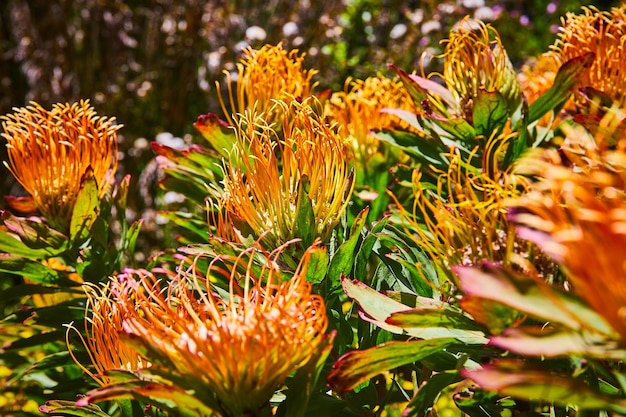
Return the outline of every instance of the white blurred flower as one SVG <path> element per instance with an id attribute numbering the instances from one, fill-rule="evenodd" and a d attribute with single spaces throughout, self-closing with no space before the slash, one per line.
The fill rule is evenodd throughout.
<path id="1" fill-rule="evenodd" d="M 246 31 L 246 35 L 245 33 L 246 38 L 252 41 L 256 40 L 261 41 L 265 40 L 267 36 L 267 35 L 266 31 L 262 28 L 258 26 L 250 26 Z"/>

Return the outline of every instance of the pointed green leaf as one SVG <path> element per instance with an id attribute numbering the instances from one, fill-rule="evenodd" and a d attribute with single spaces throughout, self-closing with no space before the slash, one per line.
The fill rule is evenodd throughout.
<path id="1" fill-rule="evenodd" d="M 45 405 L 39 406 L 39 411 L 49 414 L 54 414 L 58 416 L 94 417 L 92 416 L 101 417 L 111 417 L 96 405 L 91 404 L 86 406 L 76 406 L 75 401 L 56 400 L 46 401 Z"/>
<path id="2" fill-rule="evenodd" d="M 396 334 L 402 334 L 403 329 L 399 327 L 387 324 L 385 320 L 393 313 L 410 309 L 411 307 L 400 303 L 369 287 L 365 284 L 357 280 L 352 280 L 346 276 L 342 276 L 341 281 L 343 289 L 347 296 L 351 298 L 359 304 L 361 310 L 360 312 L 361 318 L 382 328 Z"/>
<path id="3" fill-rule="evenodd" d="M 529 111 L 528 124 L 532 123 L 540 118 L 548 112 L 553 110 L 563 105 L 571 96 L 573 90 L 578 84 L 580 80 L 590 68 L 596 56 L 594 53 L 590 52 L 572 59 L 564 63 L 558 71 L 553 84 L 550 89 L 545 92 L 534 102 L 530 106 Z"/>
<path id="4" fill-rule="evenodd" d="M 76 401 L 76 405 L 81 406 L 87 406 L 91 404 L 104 401 L 115 400 L 134 399 L 146 402 L 156 407 L 173 412 L 183 417 L 206 416 L 212 416 L 216 415 L 215 411 L 201 402 L 190 393 L 181 389 L 174 385 L 171 385 L 139 380 L 105 385 L 90 391 L 85 395 Z"/>
<path id="5" fill-rule="evenodd" d="M 294 236 L 300 238 L 304 247 L 308 247 L 311 246 L 316 235 L 316 222 L 312 202 L 309 196 L 310 188 L 310 182 L 307 175 L 303 175 L 297 188 L 298 192 L 296 210 L 295 226 L 294 231 Z"/>
<path id="6" fill-rule="evenodd" d="M 317 382 L 328 357 L 333 347 L 333 342 L 337 331 L 335 331 L 327 335 L 307 364 L 298 370 L 293 378 L 288 383 L 287 398 L 285 402 L 286 410 L 286 414 L 290 417 L 305 417 L 307 414 L 308 406 L 312 395 L 317 391 Z"/>
<path id="7" fill-rule="evenodd" d="M 463 291 L 470 296 L 498 302 L 527 314 L 547 321 L 560 323 L 572 329 L 578 330 L 584 327 L 590 327 L 609 337 L 615 337 L 614 331 L 602 317 L 588 307 L 580 300 L 570 293 L 565 293 L 536 280 L 489 263 L 484 263 L 479 267 L 473 267 L 457 266 L 452 269 L 458 277 Z"/>
<path id="8" fill-rule="evenodd" d="M 67 249 L 68 245 L 68 237 L 46 224 L 39 217 L 21 218 L 13 215 L 7 211 L 3 211 L 1 217 L 1 221 L 9 230 L 17 235 L 24 244 L 33 249 L 45 249 L 48 253 L 53 254 L 61 253 Z"/>
<path id="9" fill-rule="evenodd" d="M 334 288 L 340 284 L 340 277 L 343 275 L 348 275 L 352 269 L 355 259 L 355 253 L 358 242 L 367 219 L 368 209 L 367 207 L 361 211 L 355 220 L 350 231 L 350 235 L 346 241 L 342 243 L 332 257 L 329 265 L 328 274 L 331 284 L 331 288 Z"/>
<path id="10" fill-rule="evenodd" d="M 476 330 L 481 331 L 482 327 L 463 314 L 459 312 L 452 311 L 448 309 L 438 309 L 417 308 L 393 313 L 385 320 L 389 324 L 404 328 L 435 327 L 454 328 L 468 330 Z"/>
<path id="11" fill-rule="evenodd" d="M 473 122 L 476 135 L 481 135 L 486 138 L 490 138 L 494 132 L 502 132 L 505 124 L 509 118 L 509 112 L 508 105 L 504 97 L 497 91 L 490 92 L 481 87 L 474 98 L 473 115 Z"/>
<path id="12" fill-rule="evenodd" d="M 70 223 L 70 240 L 73 242 L 82 241 L 88 237 L 91 227 L 99 214 L 98 186 L 93 174 L 93 170 L 88 169 L 81 180 L 81 186 L 74 206 Z"/>
<path id="13" fill-rule="evenodd" d="M 310 255 L 306 272 L 306 281 L 314 284 L 318 284 L 323 281 L 327 273 L 330 259 L 326 247 L 315 247 L 309 249 Z"/>
<path id="14" fill-rule="evenodd" d="M 432 165 L 436 168 L 447 170 L 448 162 L 444 155 L 450 150 L 442 143 L 437 141 L 422 138 L 413 133 L 395 130 L 391 131 L 387 130 L 383 131 L 374 132 L 373 135 L 380 140 L 391 144 L 400 148 L 425 166 Z"/>
<path id="15" fill-rule="evenodd" d="M 420 123 L 416 113 L 411 111 L 406 110 L 397 108 L 385 108 L 381 110 L 381 113 L 386 113 L 391 114 L 397 117 L 406 123 L 419 132 L 423 132 L 423 128 Z"/>
<path id="16" fill-rule="evenodd" d="M 0 253 L 0 271 L 2 271 L 18 275 L 31 280 L 37 283 L 48 284 L 54 284 L 61 276 L 59 272 L 49 268 L 40 262 L 22 256 L 5 253 Z"/>
<path id="17" fill-rule="evenodd" d="M 490 338 L 490 344 L 515 353 L 528 356 L 553 357 L 574 356 L 595 357 L 603 359 L 613 358 L 620 361 L 626 357 L 626 351 L 619 349 L 617 343 L 613 341 L 608 341 L 595 334 L 583 331 L 574 331 L 567 329 L 559 329 L 544 326 L 540 327 L 532 327 L 512 328 L 505 331 L 499 336 Z"/>
<path id="18" fill-rule="evenodd" d="M 525 153 L 527 149 L 532 145 L 528 128 L 528 103 L 525 97 L 522 95 L 522 103 L 519 112 L 515 114 L 520 116 L 519 120 L 515 123 L 514 131 L 518 131 L 519 133 L 512 141 L 507 148 L 503 163 L 502 169 L 504 170 L 510 166 Z"/>
<path id="19" fill-rule="evenodd" d="M 224 156 L 227 157 L 236 140 L 234 129 L 230 128 L 230 125 L 212 113 L 202 115 L 198 116 L 197 120 L 193 125 L 211 145 L 214 149 Z"/>
<path id="20" fill-rule="evenodd" d="M 427 411 L 431 408 L 442 390 L 450 385 L 463 380 L 463 378 L 456 372 L 446 372 L 436 374 L 427 379 L 425 383 L 419 387 L 417 394 L 413 397 L 407 406 L 403 414 L 403 417 L 418 417 L 427 415 Z"/>
<path id="21" fill-rule="evenodd" d="M 460 141 L 466 143 L 470 143 L 477 137 L 477 132 L 472 125 L 470 125 L 463 117 L 438 118 L 431 114 L 429 115 L 432 120 L 446 132 L 449 134 L 449 138 L 455 141 Z"/>
<path id="22" fill-rule="evenodd" d="M 355 276 L 359 279 L 365 277 L 367 267 L 375 245 L 378 241 L 377 233 L 381 232 L 389 221 L 390 217 L 386 216 L 375 223 L 372 228 L 367 234 L 358 250 L 355 265 Z"/>
<path id="23" fill-rule="evenodd" d="M 340 391 L 347 391 L 353 389 L 359 384 L 366 381 L 383 372 L 418 361 L 430 355 L 440 351 L 458 342 L 450 337 L 437 339 L 401 342 L 394 341 L 365 350 L 357 350 L 348 352 L 338 359 L 335 363 L 327 379 L 328 385 L 333 389 Z"/>
<path id="24" fill-rule="evenodd" d="M 500 334 L 503 330 L 515 325 L 527 316 L 515 309 L 506 306 L 500 303 L 485 299 L 466 295 L 461 298 L 460 303 L 461 309 L 472 317 L 475 322 L 480 324 L 488 329 L 490 334 Z"/>
<path id="25" fill-rule="evenodd" d="M 518 369 L 508 366 L 502 367 L 490 366 L 482 369 L 470 371 L 462 371 L 462 375 L 471 379 L 483 389 L 496 391 L 501 395 L 532 401 L 540 401 L 562 406 L 575 405 L 580 409 L 601 410 L 613 411 L 619 413 L 626 413 L 626 398 L 607 395 L 595 390 L 585 383 L 569 378 L 556 376 L 544 371 Z"/>

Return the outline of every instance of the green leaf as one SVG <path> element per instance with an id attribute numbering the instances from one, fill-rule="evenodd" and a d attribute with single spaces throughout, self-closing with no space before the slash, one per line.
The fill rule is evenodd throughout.
<path id="1" fill-rule="evenodd" d="M 359 214 L 352 225 L 349 238 L 339 246 L 337 250 L 332 256 L 328 270 L 328 276 L 330 280 L 330 289 L 340 285 L 340 276 L 349 274 L 354 264 L 356 247 L 366 222 L 368 211 L 369 210 L 366 206 Z"/>
<path id="2" fill-rule="evenodd" d="M 529 111 L 528 124 L 532 123 L 540 118 L 548 112 L 562 106 L 570 97 L 574 88 L 578 85 L 581 79 L 587 72 L 593 63 L 596 57 L 595 53 L 589 52 L 581 56 L 571 59 L 563 64 L 557 73 L 553 85 L 534 102 L 530 106 Z"/>
<path id="3" fill-rule="evenodd" d="M 61 289 L 57 287 L 53 287 L 34 284 L 22 284 L 10 287 L 0 292 L 0 300 L 6 301 L 36 294 L 50 294 L 59 292 Z M 77 288 L 76 289 L 70 288 L 62 288 L 63 293 L 64 292 L 75 294 L 83 294 L 83 291 Z"/>
<path id="4" fill-rule="evenodd" d="M 462 290 L 470 296 L 498 302 L 529 315 L 554 323 L 560 323 L 572 329 L 578 330 L 589 327 L 600 333 L 612 338 L 616 337 L 614 331 L 602 317 L 588 307 L 579 299 L 570 293 L 565 293 L 544 283 L 518 273 L 512 272 L 493 264 L 485 262 L 479 267 L 468 267 L 462 266 L 452 267 L 458 277 Z"/>
<path id="5" fill-rule="evenodd" d="M 195 236 L 194 242 L 189 242 L 186 244 L 195 243 L 206 242 L 210 235 L 207 225 L 206 219 L 202 220 L 198 218 L 193 213 L 178 211 L 160 211 L 159 214 L 183 229 L 192 233 L 193 235 L 192 240 Z"/>
<path id="6" fill-rule="evenodd" d="M 488 329 L 491 334 L 500 334 L 505 329 L 515 325 L 526 317 L 525 315 L 517 310 L 506 306 L 500 303 L 480 298 L 473 297 L 466 294 L 460 299 L 460 306 L 463 311 L 471 316 L 475 322 L 480 324 Z"/>
<path id="7" fill-rule="evenodd" d="M 99 213 L 98 186 L 93 174 L 93 170 L 90 167 L 81 179 L 81 186 L 74 206 L 70 223 L 70 240 L 73 242 L 81 242 L 88 238 L 90 230 Z"/>
<path id="8" fill-rule="evenodd" d="M 225 157 L 228 157 L 230 151 L 236 141 L 236 137 L 233 129 L 231 129 L 229 124 L 219 118 L 219 117 L 212 113 L 198 116 L 197 120 L 193 125 L 211 145 L 218 152 Z"/>
<path id="9" fill-rule="evenodd" d="M 403 334 L 402 328 L 388 324 L 385 320 L 394 313 L 411 309 L 411 307 L 394 300 L 387 296 L 371 288 L 365 284 L 357 280 L 352 280 L 346 276 L 342 276 L 341 282 L 343 289 L 347 296 L 351 298 L 358 303 L 361 309 L 361 318 L 382 328 L 396 334 Z"/>
<path id="10" fill-rule="evenodd" d="M 375 223 L 370 231 L 366 235 L 361 245 L 358 250 L 355 263 L 355 272 L 354 276 L 362 280 L 365 276 L 369 261 L 373 251 L 374 246 L 378 243 L 379 239 L 376 233 L 380 233 L 385 227 L 389 221 L 390 217 L 386 216 Z"/>
<path id="11" fill-rule="evenodd" d="M 419 296 L 433 297 L 434 289 L 439 285 L 438 276 L 430 260 L 420 247 L 413 244 L 411 236 L 391 226 L 388 229 L 378 234 L 381 244 L 376 251 L 379 257 L 396 279 L 403 284 L 406 289 L 412 291 Z"/>
<path id="12" fill-rule="evenodd" d="M 410 75 L 403 70 L 392 64 L 389 67 L 398 73 L 399 77 L 407 91 L 413 100 L 413 101 L 418 108 L 421 108 L 423 100 L 428 100 L 428 96 L 427 91 L 420 86 L 415 80 L 411 79 Z"/>
<path id="13" fill-rule="evenodd" d="M 385 320 L 389 324 L 404 328 L 435 327 L 454 328 L 468 330 L 476 330 L 481 331 L 482 327 L 465 315 L 459 312 L 443 309 L 414 308 L 414 309 L 393 313 Z"/>
<path id="14" fill-rule="evenodd" d="M 327 379 L 328 384 L 333 390 L 344 391 L 352 390 L 361 383 L 366 381 L 379 374 L 398 367 L 418 361 L 430 355 L 440 351 L 458 342 L 453 337 L 428 340 L 410 341 L 405 342 L 395 341 L 384 344 L 365 350 L 357 350 L 348 352 L 338 359 L 335 363 Z"/>
<path id="15" fill-rule="evenodd" d="M 388 323 L 387 319 L 393 314 L 402 311 L 410 310 L 411 307 L 398 302 L 370 288 L 366 285 L 356 280 L 351 280 L 344 276 L 341 281 L 345 293 L 357 302 L 361 308 L 360 315 L 362 319 L 390 332 L 397 334 L 406 334 L 423 339 L 444 338 L 452 337 L 468 344 L 485 344 L 487 340 L 481 331 L 458 329 L 450 329 L 443 327 L 402 327 Z M 419 307 L 442 308 L 445 304 L 430 298 L 418 296 L 414 298 Z"/>
<path id="16" fill-rule="evenodd" d="M 40 406 L 39 410 L 44 413 L 66 416 L 87 417 L 91 417 L 95 416 L 100 417 L 111 417 L 96 405 L 76 406 L 75 401 L 56 400 L 46 401 L 45 405 Z"/>
<path id="17" fill-rule="evenodd" d="M 576 405 L 578 409 L 606 410 L 621 413 L 626 413 L 626 398 L 607 395 L 593 389 L 584 383 L 570 378 L 556 376 L 548 372 L 522 369 L 511 366 L 498 366 L 489 366 L 482 369 L 470 371 L 462 371 L 462 375 L 471 379 L 483 389 L 495 391 L 502 395 L 532 401 L 537 401 L 553 403 L 561 406 Z"/>
<path id="18" fill-rule="evenodd" d="M 18 275 L 31 280 L 37 283 L 48 284 L 54 283 L 62 276 L 59 272 L 54 270 L 39 262 L 26 257 L 4 253 L 0 253 L 0 271 L 2 271 Z"/>
<path id="19" fill-rule="evenodd" d="M 405 122 L 414 129 L 419 132 L 422 132 L 423 128 L 419 121 L 416 113 L 415 112 L 397 108 L 385 108 L 381 110 L 381 113 L 385 113 L 393 115 Z"/>
<path id="20" fill-rule="evenodd" d="M 300 238 L 304 247 L 308 247 L 311 246 L 316 235 L 316 222 L 312 202 L 309 196 L 310 190 L 310 182 L 307 175 L 303 175 L 297 188 L 298 192 L 296 210 L 295 226 L 294 231 L 294 236 Z"/>
<path id="21" fill-rule="evenodd" d="M 474 98 L 473 115 L 473 124 L 477 135 L 481 135 L 486 138 L 490 138 L 494 132 L 502 132 L 505 124 L 509 118 L 509 112 L 508 105 L 504 97 L 497 91 L 490 92 L 481 87 Z"/>
<path id="22" fill-rule="evenodd" d="M 138 380 L 110 384 L 91 390 L 87 394 L 76 401 L 76 405 L 81 406 L 87 406 L 94 403 L 111 400 L 136 399 L 184 417 L 207 416 L 212 416 L 216 415 L 213 409 L 208 407 L 197 399 L 193 394 L 173 385 L 147 381 Z"/>
<path id="23" fill-rule="evenodd" d="M 612 359 L 621 360 L 626 357 L 626 351 L 619 349 L 616 342 L 606 340 L 596 334 L 583 331 L 575 331 L 544 326 L 539 327 L 530 327 L 512 328 L 505 331 L 501 335 L 490 338 L 490 344 L 515 353 L 528 356 L 554 357 L 573 356 L 595 357 L 602 359 Z"/>
<path id="24" fill-rule="evenodd" d="M 400 148 L 425 166 L 432 165 L 436 168 L 441 169 L 447 169 L 448 161 L 445 155 L 449 150 L 443 143 L 436 141 L 420 137 L 413 133 L 396 130 L 375 131 L 373 135 L 380 140 L 391 144 Z"/>
<path id="25" fill-rule="evenodd" d="M 305 417 L 311 397 L 317 389 L 317 382 L 327 359 L 333 347 L 333 343 L 336 332 L 332 332 L 326 336 L 324 340 L 318 347 L 316 351 L 305 365 L 297 371 L 293 379 L 288 382 L 287 398 L 284 403 L 286 408 L 286 415 L 290 417 Z"/>
<path id="26" fill-rule="evenodd" d="M 34 335 L 26 338 L 21 338 L 14 341 L 3 346 L 3 350 L 7 351 L 28 348 L 42 345 L 47 343 L 51 343 L 64 340 L 65 334 L 65 329 L 61 330 L 57 330 L 40 333 Z"/>
<path id="27" fill-rule="evenodd" d="M 45 259 L 59 254 L 63 252 L 63 250 L 54 250 L 50 247 L 46 247 L 39 249 L 35 249 L 31 248 L 20 240 L 14 235 L 3 230 L 0 230 L 0 253 L 5 253 L 20 256 L 35 260 L 40 259 Z"/>
<path id="28" fill-rule="evenodd" d="M 523 96 L 520 112 L 521 116 L 519 122 L 519 127 L 515 128 L 519 133 L 512 141 L 507 148 L 503 163 L 502 169 L 504 170 L 510 166 L 524 154 L 528 148 L 532 145 L 528 128 L 528 103 L 525 97 Z"/>
<path id="29" fill-rule="evenodd" d="M 39 217 L 21 218 L 13 215 L 7 211 L 3 211 L 0 220 L 10 231 L 16 234 L 25 245 L 32 249 L 44 249 L 50 254 L 57 254 L 66 250 L 68 246 L 68 237 L 41 221 Z"/>
<path id="30" fill-rule="evenodd" d="M 323 281 L 328 270 L 329 258 L 330 260 L 326 247 L 315 247 L 309 249 L 310 255 L 306 272 L 306 281 L 314 284 L 318 284 Z"/>
<path id="31" fill-rule="evenodd" d="M 413 397 L 407 406 L 403 414 L 403 417 L 415 417 L 427 415 L 427 411 L 431 408 L 442 390 L 450 385 L 463 380 L 464 378 L 459 375 L 458 372 L 445 372 L 436 374 L 427 379 L 425 383 L 419 387 L 417 394 Z"/>

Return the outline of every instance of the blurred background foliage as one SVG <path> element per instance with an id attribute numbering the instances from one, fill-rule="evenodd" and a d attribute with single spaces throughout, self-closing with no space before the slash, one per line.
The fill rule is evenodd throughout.
<path id="1" fill-rule="evenodd" d="M 234 75 L 243 48 L 283 42 L 285 48 L 306 52 L 306 66 L 317 70 L 318 91 L 342 89 L 346 78 L 364 78 L 378 72 L 390 74 L 386 64 L 391 63 L 409 72 L 424 64 L 426 72 L 439 69 L 440 62 L 428 58 L 442 51 L 439 42 L 462 17 L 469 15 L 491 23 L 499 32 L 513 63 L 518 67 L 528 58 L 545 51 L 554 40 L 560 17 L 568 11 L 578 11 L 583 3 L 577 0 L 522 0 L 495 2 L 491 0 L 423 1 L 381 0 L 302 1 L 288 0 L 149 0 L 1 0 L 0 5 L 0 114 L 9 113 L 14 106 L 22 106 L 33 100 L 48 108 L 53 103 L 89 98 L 99 114 L 116 117 L 124 126 L 119 135 L 120 164 L 117 176 L 132 175 L 128 212 L 129 222 L 143 217 L 144 225 L 136 256 L 141 261 L 171 236 L 157 213 L 159 207 L 172 203 L 158 188 L 159 175 L 150 142 L 155 141 L 183 148 L 199 138 L 192 125 L 198 115 L 210 112 L 221 114 L 214 82 L 224 80 L 223 69 Z M 0 195 L 20 195 L 19 187 L 3 165 L 0 172 Z M 598 8 L 607 9 L 618 1 L 595 2 Z M 2 145 L 0 159 L 6 160 L 6 150 Z"/>

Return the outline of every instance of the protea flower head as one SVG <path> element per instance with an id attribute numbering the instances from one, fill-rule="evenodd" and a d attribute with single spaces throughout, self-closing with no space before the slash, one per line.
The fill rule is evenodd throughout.
<path id="1" fill-rule="evenodd" d="M 67 228 L 77 196 L 81 186 L 81 180 L 88 170 L 92 171 L 99 190 L 99 198 L 103 198 L 113 181 L 118 162 L 116 132 L 121 126 L 114 123 L 115 119 L 98 116 L 87 100 L 72 104 L 56 104 L 48 111 L 35 102 L 27 107 L 14 109 L 13 113 L 1 117 L 3 130 L 2 137 L 6 139 L 9 161 L 5 164 L 16 179 L 32 197 L 34 204 L 51 225 L 62 230 Z"/>
<path id="2" fill-rule="evenodd" d="M 562 21 L 562 26 L 557 40 L 551 48 L 550 56 L 557 61 L 559 65 L 571 59 L 591 52 L 595 54 L 595 59 L 590 69 L 581 80 L 580 87 L 591 87 L 607 95 L 623 107 L 626 103 L 626 83 L 624 75 L 626 71 L 626 12 L 624 6 L 615 7 L 608 11 L 599 11 L 596 7 L 583 7 L 582 14 L 568 13 Z"/>
<path id="3" fill-rule="evenodd" d="M 103 386 L 108 380 L 105 374 L 109 370 L 119 369 L 135 371 L 150 365 L 135 349 L 124 342 L 122 336 L 123 311 L 120 305 L 121 299 L 118 299 L 122 290 L 132 283 L 125 281 L 126 273 L 114 278 L 108 283 L 100 287 L 93 284 L 84 284 L 83 288 L 87 296 L 84 325 L 87 337 L 83 338 L 80 332 L 77 332 L 88 353 L 95 370 L 95 373 L 81 363 L 74 355 L 71 348 L 69 350 L 74 360 L 82 370 Z M 147 271 L 137 270 L 134 274 L 141 275 L 147 275 Z M 69 325 L 67 337 L 70 330 L 75 328 Z M 123 302 L 131 302 L 126 298 Z M 70 347 L 68 336 L 67 342 Z"/>
<path id="4" fill-rule="evenodd" d="M 380 142 L 370 131 L 375 130 L 401 128 L 405 130 L 411 129 L 407 123 L 384 109 L 400 109 L 409 111 L 413 110 L 415 105 L 403 84 L 399 79 L 391 79 L 379 74 L 374 77 L 369 77 L 364 80 L 347 79 L 343 91 L 333 93 L 329 100 L 325 104 L 325 113 L 330 120 L 337 123 L 341 135 L 354 141 L 354 146 L 357 156 L 365 161 L 373 153 L 377 152 Z"/>
<path id="5" fill-rule="evenodd" d="M 253 261 L 254 249 L 249 249 L 236 258 L 221 257 L 211 260 L 208 271 L 200 271 L 197 263 L 181 268 L 176 277 L 167 284 L 159 282 L 154 275 L 145 271 L 130 271 L 117 281 L 114 306 L 119 309 L 122 320 L 122 338 L 141 346 L 154 359 L 150 370 L 165 366 L 181 378 L 176 383 L 181 388 L 195 393 L 196 398 L 212 397 L 221 409 L 215 411 L 225 416 L 255 415 L 268 404 L 275 390 L 290 374 L 308 363 L 326 339 L 327 317 L 323 299 L 319 296 L 311 294 L 311 286 L 305 279 L 309 251 L 305 255 L 292 277 L 285 277 L 272 261 L 280 255 L 281 249 L 267 255 L 267 262 L 260 266 Z M 210 279 L 215 274 L 223 276 L 230 284 L 224 295 L 219 297 Z"/>
<path id="6" fill-rule="evenodd" d="M 480 21 L 466 18 L 458 24 L 456 31 L 452 31 L 450 37 L 445 41 L 443 77 L 449 90 L 461 104 L 464 113 L 470 112 L 473 98 L 477 96 L 479 89 L 484 89 L 490 92 L 498 91 L 507 100 L 510 108 L 515 108 L 521 99 L 516 73 L 501 42 L 498 32 L 491 26 Z"/>
<path id="7" fill-rule="evenodd" d="M 297 99 L 290 102 L 277 102 L 272 110 L 283 114 L 280 136 L 272 125 L 267 124 L 264 114 L 248 112 L 240 119 L 237 130 L 238 142 L 235 146 L 230 162 L 224 168 L 223 190 L 217 201 L 219 216 L 213 222 L 219 236 L 234 241 L 242 242 L 250 237 L 255 241 L 260 238 L 264 248 L 275 248 L 295 237 L 303 238 L 306 247 L 316 238 L 326 240 L 346 209 L 354 184 L 354 179 L 351 171 L 354 160 L 354 155 L 349 144 L 336 134 L 313 109 L 310 104 L 314 97 L 301 103 Z"/>
<path id="8" fill-rule="evenodd" d="M 234 92 L 231 74 L 226 71 L 229 107 L 220 93 L 219 99 L 225 116 L 231 125 L 235 125 L 234 119 L 236 115 L 245 113 L 246 109 L 254 108 L 260 112 L 265 112 L 269 122 L 271 114 L 267 112 L 272 106 L 272 100 L 280 100 L 292 97 L 306 98 L 312 95 L 316 83 L 312 83 L 312 78 L 316 71 L 311 69 L 305 69 L 303 65 L 304 55 L 295 50 L 287 51 L 283 49 L 282 44 L 276 45 L 266 45 L 258 50 L 247 48 L 244 52 L 244 58 L 237 66 L 236 87 Z M 220 91 L 219 82 L 217 91 Z"/>
<path id="9" fill-rule="evenodd" d="M 507 172 L 500 172 L 496 178 L 480 173 L 467 165 L 458 150 L 452 150 L 449 155 L 450 163 L 447 171 L 437 172 L 436 189 L 421 181 L 422 175 L 421 171 L 415 169 L 412 181 L 413 185 L 414 201 L 412 209 L 403 206 L 394 195 L 401 219 L 409 225 L 416 244 L 429 254 L 439 272 L 453 284 L 459 286 L 451 268 L 457 265 L 474 266 L 487 259 L 506 265 L 515 265 L 525 269 L 531 267 L 530 262 L 524 260 L 522 254 L 526 253 L 528 245 L 515 241 L 513 228 L 506 219 L 506 209 L 508 202 L 519 196 L 528 181 L 511 175 Z M 506 140 L 491 139 L 505 148 Z"/>
<path id="10" fill-rule="evenodd" d="M 617 148 L 601 141 L 598 135 L 594 138 L 582 129 L 576 129 L 570 132 L 561 150 L 538 150 L 528 156 L 519 167 L 520 172 L 537 176 L 538 182 L 532 186 L 532 190 L 515 203 L 509 215 L 512 222 L 517 225 L 519 235 L 534 242 L 544 251 L 562 266 L 574 292 L 605 318 L 621 338 L 622 344 L 626 346 L 626 316 L 624 310 L 626 303 L 626 281 L 624 277 L 624 261 L 626 254 L 626 156 L 623 142 Z"/>

